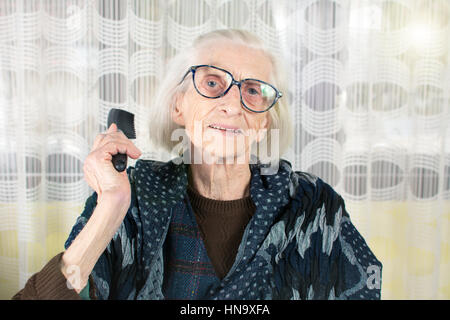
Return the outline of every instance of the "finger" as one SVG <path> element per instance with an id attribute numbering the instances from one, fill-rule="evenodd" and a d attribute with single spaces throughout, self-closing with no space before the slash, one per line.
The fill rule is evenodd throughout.
<path id="1" fill-rule="evenodd" d="M 107 135 L 103 134 L 98 134 L 95 139 L 92 147 L 91 150 L 92 151 L 96 149 L 101 145 L 101 142 L 105 137 Z"/>
<path id="2" fill-rule="evenodd" d="M 138 159 L 142 154 L 142 152 L 138 149 L 136 147 L 136 153 L 130 154 L 129 156 L 134 159 Z"/>
<path id="3" fill-rule="evenodd" d="M 117 125 L 114 123 L 112 123 L 108 129 L 107 132 L 108 133 L 116 132 L 117 130 Z"/>
<path id="4" fill-rule="evenodd" d="M 112 123 L 105 133 L 99 133 L 94 140 L 94 142 L 91 151 L 96 149 L 100 147 L 104 144 L 107 139 L 104 138 L 108 138 L 112 135 L 118 133 L 122 133 L 120 132 L 121 131 L 117 132 L 117 125 L 114 123 Z"/>
<path id="5" fill-rule="evenodd" d="M 108 133 L 108 136 L 115 138 L 122 139 L 129 139 L 122 131 L 117 129 L 117 131 Z"/>
<path id="6" fill-rule="evenodd" d="M 127 143 L 125 143 L 114 141 L 115 142 L 112 141 L 105 143 L 101 148 L 104 160 L 105 159 L 110 159 L 110 156 L 114 155 L 118 153 L 126 154 L 130 157 L 134 159 L 138 158 L 141 154 L 140 150 L 135 147 L 131 142 Z"/>
<path id="7" fill-rule="evenodd" d="M 120 153 L 127 153 L 127 155 L 134 159 L 136 159 L 142 155 L 142 151 L 134 145 L 132 141 L 124 137 L 115 138 L 109 135 L 108 135 L 101 141 L 101 145 L 98 146 L 98 148 L 102 148 L 105 145 L 110 143 L 115 145 L 120 146 Z"/>
<path id="8" fill-rule="evenodd" d="M 112 133 L 105 136 L 99 143 L 97 147 L 99 148 L 107 144 L 107 143 L 111 143 L 123 145 L 127 145 L 127 154 L 134 159 L 136 159 L 142 155 L 142 151 L 134 145 L 134 143 L 129 139 L 121 132 L 120 131 L 118 132 Z M 119 153 L 123 153 L 125 152 L 121 152 Z"/>
<path id="9" fill-rule="evenodd" d="M 116 132 L 111 132 L 109 133 L 107 132 L 103 134 L 99 134 L 94 141 L 94 145 L 93 149 L 97 149 L 108 143 L 126 143 L 130 141 L 122 132 L 118 131 Z M 109 130 L 112 128 L 110 127 L 111 128 L 107 130 Z"/>
<path id="10" fill-rule="evenodd" d="M 139 158 L 142 154 L 142 151 L 135 145 L 129 140 L 127 141 L 129 141 L 128 145 L 130 146 L 127 150 L 129 151 L 129 155 L 131 158 L 135 159 Z"/>

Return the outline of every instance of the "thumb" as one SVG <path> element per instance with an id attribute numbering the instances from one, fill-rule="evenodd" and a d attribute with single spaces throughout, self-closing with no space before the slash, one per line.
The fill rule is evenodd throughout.
<path id="1" fill-rule="evenodd" d="M 108 133 L 116 132 L 117 130 L 117 125 L 114 123 L 112 123 L 108 129 L 107 132 Z"/>

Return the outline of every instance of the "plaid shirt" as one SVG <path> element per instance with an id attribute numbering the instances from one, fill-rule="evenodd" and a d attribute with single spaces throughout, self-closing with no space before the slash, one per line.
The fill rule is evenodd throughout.
<path id="1" fill-rule="evenodd" d="M 132 190 L 131 205 L 121 225 L 108 246 L 97 262 L 90 276 L 95 286 L 95 294 L 98 299 L 323 299 L 380 299 L 382 266 L 352 223 L 345 207 L 344 201 L 330 186 L 314 175 L 299 171 L 293 171 L 289 162 L 281 158 L 277 173 L 263 176 L 261 163 L 251 164 L 250 194 L 256 210 L 245 230 L 234 263 L 226 277 L 220 280 L 216 277 L 195 223 L 193 212 L 186 195 L 188 165 L 177 158 L 167 162 L 147 160 L 137 160 L 135 168 L 127 168 Z M 97 198 L 95 192 L 87 201 L 84 211 L 78 219 L 65 244 L 67 249 L 87 222 L 95 207 Z"/>
<path id="2" fill-rule="evenodd" d="M 173 211 L 168 234 L 164 246 L 164 252 L 166 271 L 162 289 L 165 299 L 205 299 L 210 289 L 220 283 L 220 279 L 217 276 L 209 258 L 196 221 L 195 216 L 188 198 L 185 198 L 185 200 L 175 207 Z"/>

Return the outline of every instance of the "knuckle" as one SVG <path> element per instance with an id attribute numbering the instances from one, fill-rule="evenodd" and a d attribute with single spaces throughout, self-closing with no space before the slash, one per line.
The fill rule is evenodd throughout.
<path id="1" fill-rule="evenodd" d="M 102 140 L 102 142 L 106 143 L 112 140 L 112 135 L 110 134 L 105 134 Z"/>
<path id="2" fill-rule="evenodd" d="M 100 151 L 101 150 L 97 149 L 95 150 L 89 154 L 85 161 L 84 167 L 89 171 L 92 171 L 99 158 Z"/>
<path id="3" fill-rule="evenodd" d="M 95 137 L 97 138 L 95 138 L 91 149 L 92 151 L 97 149 L 100 145 L 101 146 L 103 139 L 104 141 L 105 136 L 104 134 L 100 134 Z"/>
<path id="4" fill-rule="evenodd" d="M 126 137 L 124 133 L 120 130 L 117 131 L 113 133 L 116 135 L 122 137 Z"/>
<path id="5" fill-rule="evenodd" d="M 112 148 L 116 148 L 118 144 L 117 141 L 111 140 L 105 143 L 103 147 L 107 150 L 111 150 Z"/>
<path id="6" fill-rule="evenodd" d="M 116 134 L 117 133 L 107 133 L 109 134 L 104 134 L 102 138 L 99 143 L 101 144 L 99 145 L 104 145 L 109 143 L 112 142 L 120 140 Z"/>
<path id="7" fill-rule="evenodd" d="M 98 143 L 105 138 L 105 134 L 101 133 L 97 135 L 94 140 L 94 143 Z"/>
<path id="8" fill-rule="evenodd" d="M 118 138 L 122 139 L 129 140 L 127 136 L 121 131 L 118 131 L 114 133 Z"/>

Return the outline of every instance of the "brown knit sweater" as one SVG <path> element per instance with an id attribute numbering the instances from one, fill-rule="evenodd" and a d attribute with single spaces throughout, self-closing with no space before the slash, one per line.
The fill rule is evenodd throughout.
<path id="1" fill-rule="evenodd" d="M 241 199 L 226 201 L 209 199 L 202 196 L 189 186 L 187 190 L 195 215 L 208 255 L 215 270 L 219 278 L 223 278 L 227 274 L 233 263 L 245 228 L 254 212 L 255 208 L 250 196 Z M 33 299 L 56 300 L 80 300 L 80 296 L 74 289 L 68 289 L 65 276 L 61 273 L 61 260 L 63 251 L 50 260 L 43 268 L 42 270 L 32 276 L 27 282 L 24 288 L 17 293 L 11 298 L 14 300 L 29 300 Z M 89 295 L 91 299 L 95 299 L 95 287 L 91 277 L 89 280 L 90 289 Z"/>
<path id="2" fill-rule="evenodd" d="M 221 279 L 225 277 L 234 262 L 237 251 L 246 227 L 255 210 L 255 207 L 250 196 L 241 199 L 224 201 L 205 198 L 189 186 L 187 190 L 194 213 L 209 257 L 218 277 Z"/>

